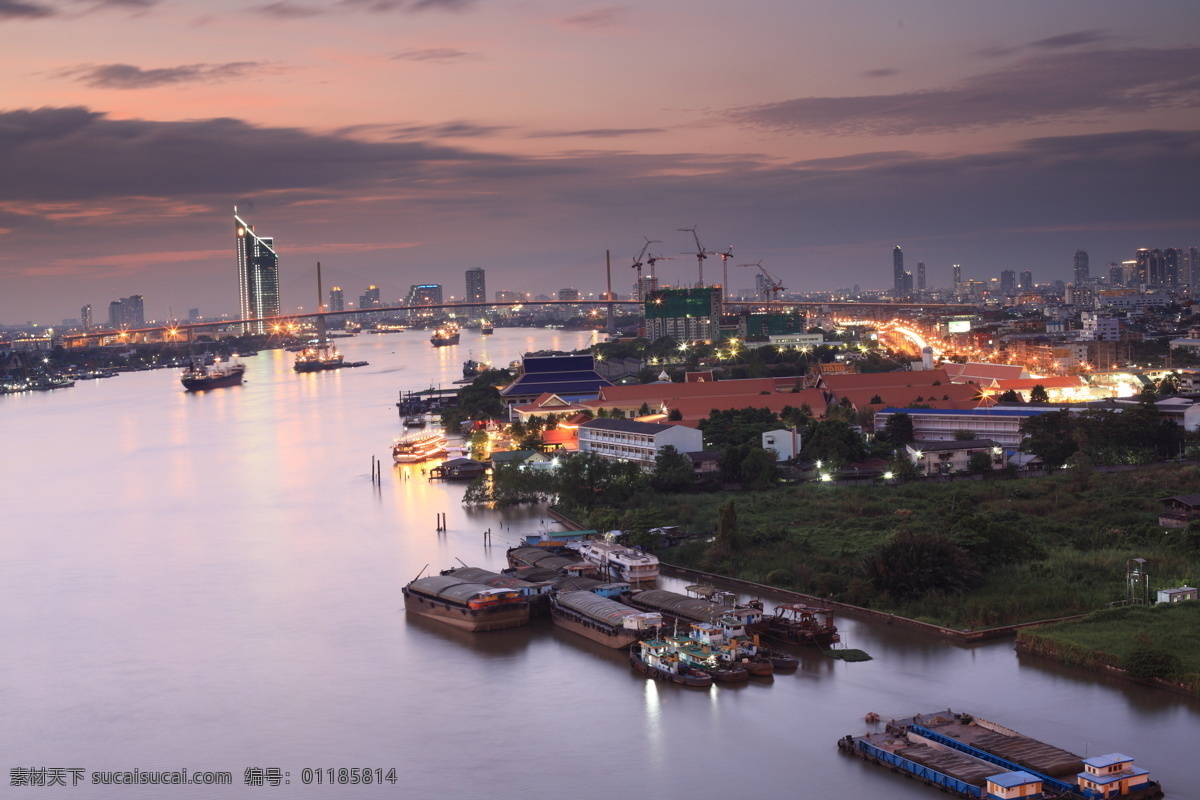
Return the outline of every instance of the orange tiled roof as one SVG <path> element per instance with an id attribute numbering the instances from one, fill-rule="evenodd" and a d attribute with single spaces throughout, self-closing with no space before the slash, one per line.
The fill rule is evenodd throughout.
<path id="1" fill-rule="evenodd" d="M 944 369 L 903 371 L 876 373 L 866 373 L 821 375 L 820 385 L 837 394 L 846 391 L 872 389 L 877 390 L 892 387 L 927 387 L 937 382 L 948 385 L 951 379 Z"/>

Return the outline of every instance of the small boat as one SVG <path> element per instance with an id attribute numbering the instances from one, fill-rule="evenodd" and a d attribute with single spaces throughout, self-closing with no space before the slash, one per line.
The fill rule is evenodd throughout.
<path id="1" fill-rule="evenodd" d="M 403 423 L 406 428 L 424 428 L 426 425 L 426 420 L 424 416 L 413 415 L 405 418 Z"/>
<path id="2" fill-rule="evenodd" d="M 394 440 L 392 451 L 394 463 L 414 463 L 438 456 L 444 453 L 446 445 L 446 438 L 444 432 L 438 431 L 407 435 Z"/>
<path id="3" fill-rule="evenodd" d="M 314 346 L 308 347 L 299 352 L 293 366 L 294 371 L 301 373 L 338 369 L 343 366 L 343 355 L 330 344 L 319 344 Z"/>
<path id="4" fill-rule="evenodd" d="M 436 329 L 430 339 L 431 344 L 435 347 L 438 347 L 458 344 L 460 339 L 460 332 L 457 325 L 452 323 L 437 329 Z"/>
<path id="5" fill-rule="evenodd" d="M 648 640 L 634 643 L 630 646 L 629 659 L 632 667 L 642 673 L 658 679 L 662 679 L 688 686 L 705 687 L 711 686 L 713 680 L 712 676 L 693 668 L 682 661 L 670 642 L 663 640 Z"/>
<path id="6" fill-rule="evenodd" d="M 481 326 L 480 331 L 482 335 L 492 335 L 494 332 L 494 328 L 491 322 L 484 322 Z"/>
<path id="7" fill-rule="evenodd" d="M 195 360 L 181 376 L 181 383 L 187 391 L 193 392 L 238 385 L 242 384 L 245 366 L 239 363 L 227 363 L 216 364 L 211 367 L 205 365 L 202 360 Z"/>
<path id="8" fill-rule="evenodd" d="M 694 623 L 686 636 L 671 637 L 683 659 L 690 665 L 710 674 L 719 682 L 741 682 L 749 679 L 750 675 L 770 675 L 774 669 L 769 661 L 744 654 L 749 651 L 739 643 L 735 644 L 725 637 L 721 627 L 707 623 Z"/>
<path id="9" fill-rule="evenodd" d="M 479 375 L 485 369 L 489 366 L 486 362 L 481 362 L 473 359 L 469 359 L 463 363 L 463 378 L 473 378 Z"/>

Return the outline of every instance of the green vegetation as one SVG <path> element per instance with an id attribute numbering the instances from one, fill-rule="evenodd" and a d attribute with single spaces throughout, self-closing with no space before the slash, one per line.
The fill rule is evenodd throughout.
<path id="1" fill-rule="evenodd" d="M 1188 684 L 1200 695 L 1200 603 L 1190 602 L 1152 606 L 1126 606 L 1096 612 L 1082 620 L 1055 624 L 1021 631 L 1018 640 L 1022 648 L 1073 665 L 1087 668 L 1118 667 L 1137 678 L 1164 678 Z"/>
<path id="2" fill-rule="evenodd" d="M 844 649 L 837 649 L 823 650 L 822 653 L 828 657 L 845 661 L 850 663 L 867 661 L 872 660 L 872 657 L 864 651 L 857 649 L 848 648 Z"/>
<path id="3" fill-rule="evenodd" d="M 660 494 L 632 491 L 619 508 L 657 510 L 664 522 L 692 532 L 729 531 L 721 543 L 692 542 L 673 549 L 663 557 L 671 563 L 852 603 L 955 628 L 980 628 L 1090 612 L 1124 597 L 1125 561 L 1135 557 L 1148 558 L 1156 586 L 1193 584 L 1200 572 L 1200 531 L 1158 528 L 1159 497 L 1194 491 L 1200 480 L 1200 466 L 1164 465 L 1134 472 L 1106 474 L 1070 471 L 1048 478 L 856 487 L 813 484 L 739 493 Z M 619 513 L 603 501 L 567 509 L 590 528 L 596 516 Z M 729 528 L 730 502 L 736 528 Z"/>
<path id="4" fill-rule="evenodd" d="M 1123 410 L 1091 410 L 1075 414 L 1065 408 L 1029 418 L 1022 423 L 1022 433 L 1026 438 L 1022 445 L 1022 451 L 1038 454 L 1049 467 L 1060 467 L 1078 451 L 1086 454 L 1091 463 L 1100 465 L 1121 464 L 1145 464 L 1178 456 L 1183 445 L 1185 436 L 1183 429 L 1172 420 L 1160 418 L 1150 399 Z"/>

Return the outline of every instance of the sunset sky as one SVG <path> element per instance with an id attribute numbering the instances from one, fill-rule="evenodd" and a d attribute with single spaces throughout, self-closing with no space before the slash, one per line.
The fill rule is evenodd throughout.
<path id="1" fill-rule="evenodd" d="M 1094 273 L 1140 248 L 1200 245 L 1200 3 L 1188 2 L 892 2 L 647 2 L 626 5 L 560 0 L 280 0 L 258 4 L 209 0 L 0 0 L 0 323 L 57 323 L 90 302 L 99 321 L 114 297 L 143 294 L 148 319 L 237 311 L 232 207 L 277 244 L 284 310 L 315 306 L 315 262 L 353 301 L 371 283 L 392 301 L 417 282 L 440 282 L 461 297 L 467 267 L 485 266 L 489 291 L 603 290 L 604 250 L 612 250 L 615 289 L 629 292 L 631 261 L 646 237 L 663 240 L 660 278 L 695 281 L 690 225 L 709 249 L 733 247 L 736 264 L 761 261 L 793 290 L 891 286 L 891 247 L 901 245 L 909 269 L 925 261 L 931 286 L 949 285 L 951 263 L 962 263 L 964 277 L 987 279 L 1004 269 L 1033 270 L 1035 281 L 1069 280 L 1074 250 L 1088 249 Z M 718 278 L 719 260 L 706 263 L 706 278 Z M 744 267 L 732 287 L 753 285 Z"/>

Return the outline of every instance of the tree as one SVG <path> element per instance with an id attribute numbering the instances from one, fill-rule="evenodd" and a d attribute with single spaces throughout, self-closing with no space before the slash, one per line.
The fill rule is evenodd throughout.
<path id="1" fill-rule="evenodd" d="M 705 556 L 704 564 L 707 569 L 721 571 L 733 571 L 742 546 L 738 527 L 735 502 L 731 499 L 719 509 L 715 537 Z"/>
<path id="2" fill-rule="evenodd" d="M 1020 447 L 1022 452 L 1037 454 L 1049 468 L 1060 468 L 1079 447 L 1072 437 L 1072 422 L 1069 409 L 1064 408 L 1059 410 L 1030 417 L 1021 422 L 1021 431 L 1024 437 Z"/>
<path id="3" fill-rule="evenodd" d="M 1169 677 L 1179 672 L 1182 667 L 1180 658 L 1171 651 L 1153 645 L 1149 637 L 1142 631 L 1135 635 L 1137 645 L 1124 661 L 1125 670 L 1132 677 L 1140 679 L 1162 678 Z"/>
<path id="4" fill-rule="evenodd" d="M 1162 378 L 1157 387 L 1159 395 L 1173 395 L 1180 393 L 1180 383 L 1178 375 L 1173 372 L 1169 372 Z"/>
<path id="5" fill-rule="evenodd" d="M 896 447 L 901 447 L 910 442 L 914 441 L 914 424 L 912 415 L 902 412 L 897 412 L 889 416 L 882 432 L 876 434 L 876 438 L 880 438 Z"/>
<path id="6" fill-rule="evenodd" d="M 969 590 L 978 584 L 981 578 L 979 570 L 966 551 L 939 534 L 920 534 L 909 531 L 900 531 L 889 541 L 876 547 L 864 560 L 862 567 L 865 578 L 878 590 L 886 593 L 898 600 L 918 599 L 933 593 L 956 594 Z"/>
<path id="7" fill-rule="evenodd" d="M 651 410 L 647 402 L 643 402 L 641 406 L 638 411 L 638 416 L 647 416 L 651 414 Z"/>
<path id="8" fill-rule="evenodd" d="M 957 441 L 970 441 L 975 439 L 976 435 L 973 430 L 963 429 L 956 429 L 953 433 L 953 438 Z"/>
<path id="9" fill-rule="evenodd" d="M 1004 403 L 1024 403 L 1024 401 L 1019 393 L 1012 389 L 1007 390 L 999 396 L 998 401 Z"/>
<path id="10" fill-rule="evenodd" d="M 656 490 L 662 492 L 676 492 L 688 490 L 695 482 L 695 471 L 690 458 L 680 452 L 673 446 L 667 445 L 655 457 L 655 469 L 650 478 L 650 485 Z"/>
<path id="11" fill-rule="evenodd" d="M 678 408 L 672 408 L 668 410 L 667 421 L 681 421 L 683 418 L 682 411 Z"/>
<path id="12" fill-rule="evenodd" d="M 980 474 L 984 474 L 991 471 L 992 467 L 992 457 L 989 452 L 980 451 L 971 454 L 968 460 L 967 472 L 973 475 Z"/>
<path id="13" fill-rule="evenodd" d="M 1049 402 L 1049 398 L 1046 388 L 1041 384 L 1036 384 L 1030 391 L 1029 398 L 1030 402 L 1037 403 L 1045 403 Z"/>
<path id="14" fill-rule="evenodd" d="M 774 453 L 758 446 L 752 446 L 740 464 L 742 483 L 749 488 L 759 490 L 774 487 L 778 482 L 778 467 Z"/>
<path id="15" fill-rule="evenodd" d="M 843 464 L 861 460 L 866 455 L 866 446 L 861 436 L 846 422 L 839 420 L 823 420 L 814 423 L 808 432 L 802 450 L 803 456 L 810 460 L 821 460 L 832 463 Z"/>

